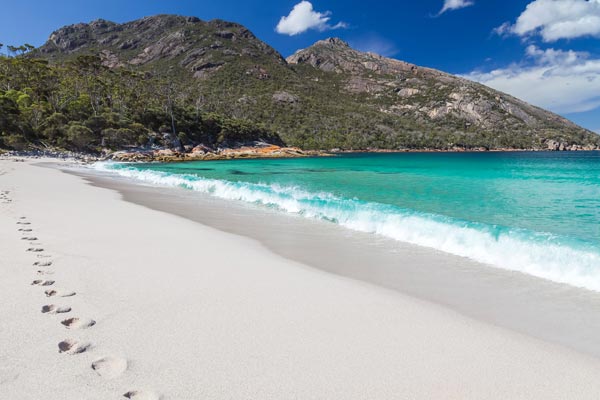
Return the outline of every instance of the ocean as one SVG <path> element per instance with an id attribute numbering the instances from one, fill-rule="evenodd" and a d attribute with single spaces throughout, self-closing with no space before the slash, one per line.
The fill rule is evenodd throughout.
<path id="1" fill-rule="evenodd" d="M 154 185 L 180 187 L 228 200 L 241 201 L 339 225 L 356 231 L 367 232 L 469 258 L 482 263 L 600 292 L 600 152 L 492 152 L 488 153 L 362 153 L 344 154 L 333 157 L 170 163 L 97 163 L 95 168 Z"/>

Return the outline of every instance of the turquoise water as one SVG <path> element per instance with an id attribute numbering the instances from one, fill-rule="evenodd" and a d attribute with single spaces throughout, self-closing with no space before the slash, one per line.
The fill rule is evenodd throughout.
<path id="1" fill-rule="evenodd" d="M 380 235 L 471 258 L 497 267 L 520 271 L 548 279 L 600 291 L 600 152 L 544 153 L 516 152 L 512 153 L 436 153 L 350 154 L 327 158 L 219 161 L 160 164 L 100 164 L 98 168 L 157 185 L 179 186 L 227 199 L 238 200 L 339 224 L 348 228 Z"/>

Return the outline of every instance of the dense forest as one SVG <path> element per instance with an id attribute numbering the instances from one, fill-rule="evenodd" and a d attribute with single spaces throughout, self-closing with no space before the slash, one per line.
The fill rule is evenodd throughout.
<path id="1" fill-rule="evenodd" d="M 124 68 L 112 69 L 103 66 L 99 57 L 91 55 L 81 55 L 61 65 L 51 65 L 47 60 L 27 55 L 34 48 L 30 44 L 17 47 L 7 45 L 8 55 L 0 55 L 0 147 L 16 150 L 54 148 L 87 152 L 98 152 L 102 149 L 117 149 L 129 146 L 157 145 L 176 148 L 201 143 L 214 147 L 261 140 L 280 145 L 281 139 L 260 125 L 242 119 L 232 118 L 215 113 L 205 113 L 199 105 L 197 88 L 185 88 L 172 82 L 168 78 Z"/>

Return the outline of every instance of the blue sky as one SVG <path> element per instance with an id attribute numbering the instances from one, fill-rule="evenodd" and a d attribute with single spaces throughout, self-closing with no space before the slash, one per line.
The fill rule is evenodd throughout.
<path id="1" fill-rule="evenodd" d="M 368 2 L 351 0 L 261 0 L 230 1 L 184 0 L 105 0 L 100 2 L 79 0 L 29 1 L 6 1 L 0 8 L 0 43 L 19 45 L 26 42 L 37 46 L 45 42 L 51 32 L 61 26 L 101 18 L 121 22 L 159 13 L 193 15 L 205 20 L 219 18 L 242 23 L 285 56 L 322 38 L 337 36 L 349 42 L 353 47 L 466 76 L 563 115 L 588 128 L 600 132 L 600 0 L 405 0 Z"/>

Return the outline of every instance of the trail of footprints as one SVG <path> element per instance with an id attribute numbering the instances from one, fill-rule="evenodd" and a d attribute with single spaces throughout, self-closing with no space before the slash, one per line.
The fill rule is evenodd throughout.
<path id="1" fill-rule="evenodd" d="M 40 244 L 37 237 L 32 234 L 31 224 L 26 217 L 20 217 L 17 223 L 19 232 L 23 235 L 21 239 L 29 242 L 30 246 L 25 251 L 36 254 L 38 260 L 32 263 L 37 269 L 36 274 L 40 277 L 32 280 L 31 285 L 47 288 L 43 291 L 47 298 L 57 299 L 75 296 L 76 292 L 68 290 L 54 288 L 55 281 L 43 277 L 55 274 L 53 270 L 49 268 L 54 264 L 50 255 L 44 253 L 45 249 Z M 107 379 L 113 379 L 122 375 L 128 369 L 128 363 L 126 359 L 112 356 L 103 356 L 93 361 L 90 367 L 98 376 Z M 58 343 L 58 353 L 73 356 L 90 351 L 93 347 L 91 343 L 77 340 L 72 338 L 66 338 Z M 89 329 L 96 325 L 96 321 L 88 318 L 74 317 L 63 317 L 60 322 L 66 329 L 73 330 Z M 122 394 L 122 397 L 135 400 L 160 400 L 160 396 L 153 392 L 140 390 L 132 390 Z M 41 307 L 41 313 L 51 315 L 68 315 L 73 309 L 69 306 L 50 303 Z M 4 190 L 0 195 L 0 200 L 10 202 L 7 196 L 9 192 Z"/>
<path id="2" fill-rule="evenodd" d="M 9 197 L 10 191 L 6 190 L 2 190 L 4 191 L 0 191 L 0 202 L 3 204 L 8 204 L 12 202 L 12 199 Z"/>

